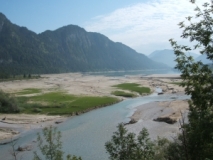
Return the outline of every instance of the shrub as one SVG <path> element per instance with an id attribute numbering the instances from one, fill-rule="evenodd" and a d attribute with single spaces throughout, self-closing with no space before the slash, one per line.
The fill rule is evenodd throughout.
<path id="1" fill-rule="evenodd" d="M 0 113 L 16 113 L 20 112 L 20 109 L 19 109 L 15 98 L 8 94 L 0 90 Z"/>
<path id="2" fill-rule="evenodd" d="M 38 113 L 42 112 L 42 109 L 38 108 L 34 108 L 33 111 L 34 112 Z"/>

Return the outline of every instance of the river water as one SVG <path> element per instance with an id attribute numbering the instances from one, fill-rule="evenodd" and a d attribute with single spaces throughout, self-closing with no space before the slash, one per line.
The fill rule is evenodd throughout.
<path id="1" fill-rule="evenodd" d="M 111 139 L 113 132 L 116 131 L 116 127 L 118 123 L 130 121 L 128 117 L 132 115 L 136 107 L 146 103 L 157 101 L 165 101 L 172 100 L 175 95 L 163 95 L 159 96 L 155 93 L 148 96 L 125 100 L 119 103 L 106 107 L 91 111 L 82 115 L 69 118 L 64 122 L 58 125 L 57 124 L 57 129 L 62 132 L 63 151 L 67 154 L 73 154 L 79 156 L 81 156 L 83 160 L 107 160 L 108 156 L 104 146 L 107 141 Z M 37 136 L 37 132 L 41 132 L 41 129 L 37 129 L 26 133 L 22 135 L 17 142 L 16 146 L 32 145 L 32 143 L 35 147 L 35 142 Z M 10 144 L 0 145 L 0 160 L 7 160 L 12 159 L 8 152 L 11 148 Z M 33 151 L 36 151 L 36 146 L 32 151 L 23 152 L 22 156 L 22 160 L 28 160 L 32 159 L 33 155 Z M 174 98 L 179 99 L 186 99 L 190 97 L 184 95 L 182 96 L 179 95 Z"/>

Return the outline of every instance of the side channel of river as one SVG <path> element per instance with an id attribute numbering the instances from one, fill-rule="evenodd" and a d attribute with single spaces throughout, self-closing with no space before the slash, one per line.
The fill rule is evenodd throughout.
<path id="1" fill-rule="evenodd" d="M 116 131 L 116 127 L 119 123 L 123 122 L 125 123 L 129 121 L 129 117 L 134 111 L 137 106 L 148 103 L 158 101 L 170 101 L 175 96 L 176 99 L 189 99 L 189 97 L 184 95 L 163 95 L 159 96 L 155 93 L 148 96 L 125 100 L 117 104 L 102 108 L 74 117 L 67 119 L 65 122 L 58 125 L 58 130 L 61 131 L 62 135 L 63 149 L 65 154 L 73 154 L 79 156 L 81 156 L 83 160 L 107 160 L 108 156 L 104 146 L 107 141 L 111 139 L 113 132 Z M 17 142 L 16 146 L 22 146 L 32 144 L 35 146 L 35 141 L 37 136 L 37 132 L 41 132 L 41 130 L 36 130 L 29 132 L 25 133 Z M 8 153 L 11 148 L 11 144 L 0 145 L 0 160 L 9 160 L 13 158 Z M 36 147 L 31 151 L 27 151 L 22 154 L 22 160 L 28 160 L 32 159 L 33 155 L 33 151 L 35 151 Z"/>

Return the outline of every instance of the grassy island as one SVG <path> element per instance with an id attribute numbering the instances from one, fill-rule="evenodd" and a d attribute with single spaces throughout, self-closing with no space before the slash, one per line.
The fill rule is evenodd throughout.
<path id="1" fill-rule="evenodd" d="M 123 83 L 121 84 L 116 85 L 112 86 L 115 87 L 119 89 L 126 90 L 134 93 L 135 92 L 141 95 L 145 94 L 143 93 L 147 94 L 151 92 L 150 88 L 146 87 L 143 87 L 139 85 L 141 84 L 133 83 Z M 124 92 L 123 94 L 125 95 Z M 116 92 L 115 94 L 117 94 Z"/>
<path id="2" fill-rule="evenodd" d="M 129 97 L 136 97 L 136 94 L 128 92 L 120 91 L 115 91 L 110 94 L 112 94 L 116 96 Z"/>

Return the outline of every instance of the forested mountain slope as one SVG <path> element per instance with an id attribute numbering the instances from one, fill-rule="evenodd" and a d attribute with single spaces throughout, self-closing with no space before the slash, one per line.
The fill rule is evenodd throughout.
<path id="1" fill-rule="evenodd" d="M 31 73 L 54 73 L 83 71 L 107 71 L 111 70 L 115 71 L 120 70 L 129 70 L 152 69 L 167 69 L 170 67 L 153 61 L 144 55 L 139 53 L 127 46 L 120 43 L 115 43 L 102 34 L 89 32 L 85 31 L 84 29 L 74 25 L 70 25 L 62 27 L 54 31 L 46 31 L 40 34 L 37 34 L 29 30 L 25 27 L 18 26 L 12 23 L 0 12 L 0 72 L 3 73 L 16 74 Z"/>

